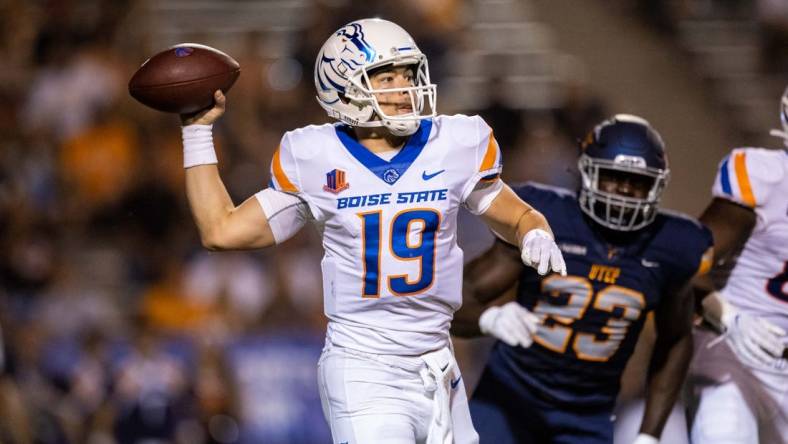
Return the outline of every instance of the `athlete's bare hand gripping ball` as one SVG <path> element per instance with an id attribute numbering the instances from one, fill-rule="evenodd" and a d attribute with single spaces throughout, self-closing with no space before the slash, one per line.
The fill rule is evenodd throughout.
<path id="1" fill-rule="evenodd" d="M 212 125 L 220 117 L 224 114 L 226 105 L 226 98 L 220 89 L 214 92 L 214 103 L 213 107 L 203 110 L 193 114 L 182 114 L 180 115 L 183 127 L 184 126 L 195 124 L 200 125 Z"/>

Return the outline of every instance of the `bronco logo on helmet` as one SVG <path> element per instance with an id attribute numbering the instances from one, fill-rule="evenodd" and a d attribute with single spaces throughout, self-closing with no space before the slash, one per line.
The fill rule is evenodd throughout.
<path id="1" fill-rule="evenodd" d="M 348 73 L 352 73 L 365 64 L 373 61 L 376 51 L 364 39 L 364 34 L 360 25 L 356 23 L 350 23 L 335 33 L 336 36 L 343 37 L 344 47 L 338 51 L 339 57 L 326 57 L 324 49 L 319 52 L 320 67 L 317 71 L 317 79 L 320 87 L 324 92 L 330 89 L 328 85 L 344 93 L 346 88 L 342 85 L 342 80 L 348 81 Z"/>

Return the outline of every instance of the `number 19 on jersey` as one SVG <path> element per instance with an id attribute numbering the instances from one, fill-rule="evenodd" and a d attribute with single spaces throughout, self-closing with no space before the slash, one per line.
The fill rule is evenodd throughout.
<path id="1" fill-rule="evenodd" d="M 431 287 L 434 281 L 437 238 L 437 232 L 440 226 L 441 216 L 437 210 L 423 208 L 399 211 L 392 219 L 388 227 L 383 226 L 382 210 L 357 214 L 362 219 L 362 236 L 363 274 L 362 297 L 367 298 L 376 298 L 380 296 L 381 276 L 381 256 L 384 250 L 398 261 L 418 261 L 419 269 L 417 276 L 413 278 L 407 274 L 396 274 L 387 276 L 388 287 L 392 293 L 399 296 L 414 295 L 422 292 Z"/>

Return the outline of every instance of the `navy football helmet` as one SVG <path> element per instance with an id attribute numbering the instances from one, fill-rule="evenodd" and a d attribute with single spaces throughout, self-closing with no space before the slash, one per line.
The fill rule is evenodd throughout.
<path id="1" fill-rule="evenodd" d="M 579 202 L 582 209 L 592 220 L 607 228 L 620 231 L 634 231 L 645 227 L 655 220 L 657 213 L 658 205 L 669 178 L 669 169 L 663 141 L 660 136 L 647 121 L 634 115 L 618 114 L 596 126 L 581 144 L 581 153 L 578 164 L 582 179 L 582 186 L 579 197 Z M 637 182 L 642 188 L 641 196 L 625 195 L 600 186 L 602 177 Z"/>

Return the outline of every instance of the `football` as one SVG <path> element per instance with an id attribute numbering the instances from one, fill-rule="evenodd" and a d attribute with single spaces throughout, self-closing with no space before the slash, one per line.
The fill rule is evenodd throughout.
<path id="1" fill-rule="evenodd" d="M 160 111 L 172 113 L 190 114 L 212 106 L 214 91 L 221 90 L 225 93 L 230 89 L 240 74 L 240 66 L 232 57 L 216 49 L 203 45 L 190 43 L 176 45 L 156 54 L 143 63 L 129 81 L 129 94 L 143 104 Z"/>

